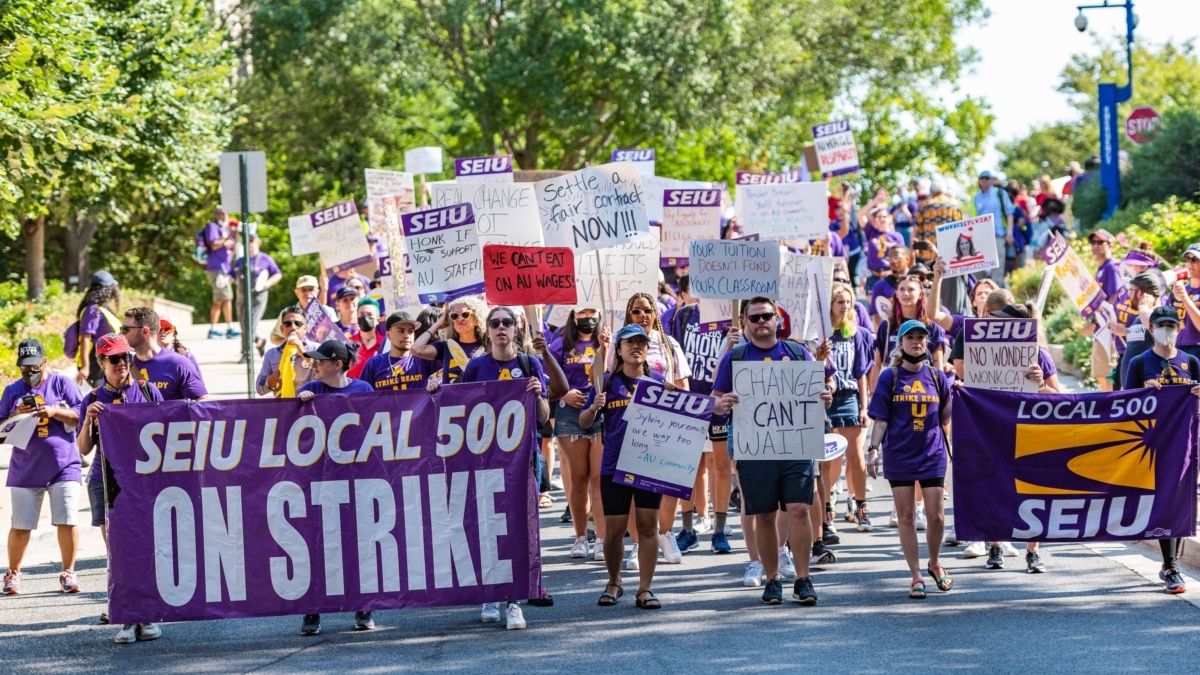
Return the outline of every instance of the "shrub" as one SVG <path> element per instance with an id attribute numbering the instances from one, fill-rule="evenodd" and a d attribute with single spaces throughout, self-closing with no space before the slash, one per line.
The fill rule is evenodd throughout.
<path id="1" fill-rule="evenodd" d="M 1150 243 L 1154 251 L 1171 264 L 1180 264 L 1183 253 L 1190 244 L 1200 242 L 1200 204 L 1171 197 L 1164 202 L 1154 205 L 1140 215 L 1136 224 L 1125 229 L 1124 234 L 1132 246 L 1144 241 Z"/>

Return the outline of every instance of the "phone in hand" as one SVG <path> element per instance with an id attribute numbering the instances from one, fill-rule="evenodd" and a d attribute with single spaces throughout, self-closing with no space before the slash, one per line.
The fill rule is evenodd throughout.
<path id="1" fill-rule="evenodd" d="M 912 246 L 913 250 L 931 250 L 931 244 L 927 241 L 919 240 L 914 242 Z"/>
<path id="2" fill-rule="evenodd" d="M 24 395 L 22 398 L 22 405 L 32 408 L 37 408 L 38 404 L 36 396 L 32 395 Z"/>

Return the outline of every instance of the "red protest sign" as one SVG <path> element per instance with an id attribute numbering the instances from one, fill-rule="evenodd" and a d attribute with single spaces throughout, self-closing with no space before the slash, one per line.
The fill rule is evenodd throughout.
<path id="1" fill-rule="evenodd" d="M 503 305 L 574 304 L 578 301 L 573 251 L 566 247 L 525 247 L 488 244 L 483 249 L 486 300 L 490 304 Z"/>

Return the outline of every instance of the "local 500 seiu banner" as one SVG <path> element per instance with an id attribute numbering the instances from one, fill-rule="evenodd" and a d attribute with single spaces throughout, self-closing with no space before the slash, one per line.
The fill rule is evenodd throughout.
<path id="1" fill-rule="evenodd" d="M 1037 395 L 964 388 L 956 391 L 953 412 L 953 485 L 956 534 L 962 539 L 973 541 L 1051 541 L 1131 540 L 1193 536 L 1196 522 L 1196 444 L 1197 400 L 1184 385 L 1156 391 L 1147 389 L 1079 395 Z"/>
<path id="2" fill-rule="evenodd" d="M 534 449 L 534 399 L 523 380 L 445 386 L 433 397 L 423 391 L 321 396 L 306 404 L 294 399 L 112 406 L 100 417 L 103 448 L 121 489 L 109 521 L 111 565 L 109 609 L 114 623 L 208 619 L 464 604 L 538 597 L 540 562 L 534 485 L 530 466 Z"/>

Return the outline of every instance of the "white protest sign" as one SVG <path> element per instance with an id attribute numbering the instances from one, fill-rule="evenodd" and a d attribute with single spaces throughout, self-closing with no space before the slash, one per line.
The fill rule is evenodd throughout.
<path id="1" fill-rule="evenodd" d="M 648 220 L 653 223 L 662 223 L 664 216 L 664 203 L 666 190 L 701 189 L 712 189 L 713 183 L 706 181 L 688 181 L 656 176 L 642 176 L 642 181 Z"/>
<path id="2" fill-rule="evenodd" d="M 527 183 L 472 183 L 461 182 L 452 184 L 442 183 L 431 185 L 431 206 L 438 208 L 460 203 L 470 203 L 474 212 L 480 245 L 495 244 L 518 246 L 542 246 L 542 231 L 534 193 L 534 185 Z"/>
<path id="3" fill-rule="evenodd" d="M 781 249 L 781 268 L 778 304 L 790 316 L 790 337 L 802 341 L 817 340 L 821 334 L 819 324 L 829 320 L 827 303 L 823 312 L 815 312 L 816 302 L 813 298 L 813 278 L 812 273 L 814 266 L 819 267 L 823 297 L 828 299 L 831 293 L 834 268 L 834 259 L 827 256 L 814 256 L 795 253 Z"/>
<path id="4" fill-rule="evenodd" d="M 827 188 L 825 182 L 753 184 L 736 186 L 735 208 L 739 225 L 745 234 L 759 234 L 762 240 L 807 239 L 825 238 L 828 229 L 828 206 L 826 198 Z"/>
<path id="5" fill-rule="evenodd" d="M 1037 319 L 966 318 L 964 330 L 964 386 L 1000 391 L 1035 393 L 1039 390 L 1036 383 L 1026 378 L 1026 374 L 1031 364 L 1038 362 L 1038 348 Z"/>
<path id="6" fill-rule="evenodd" d="M 289 216 L 288 221 L 289 236 L 292 255 L 304 255 L 318 252 L 316 238 L 311 219 L 309 215 Z"/>
<path id="7" fill-rule="evenodd" d="M 331 275 L 373 261 L 373 254 L 362 227 L 355 204 L 351 199 L 308 215 L 313 230 L 317 252 L 321 254 L 328 271 Z"/>
<path id="8" fill-rule="evenodd" d="M 732 362 L 732 388 L 740 398 L 732 413 L 734 460 L 793 460 L 825 458 L 824 437 L 825 407 L 819 396 L 825 388 L 824 363 L 814 361 L 785 360 L 766 362 Z"/>
<path id="9" fill-rule="evenodd" d="M 698 298 L 698 304 L 700 323 L 700 333 L 727 331 L 733 324 L 732 300 L 723 299 Z"/>
<path id="10" fill-rule="evenodd" d="M 443 156 L 441 147 L 427 147 L 416 148 L 405 151 L 405 172 L 412 174 L 440 174 L 443 169 Z"/>
<path id="11" fill-rule="evenodd" d="M 689 242 L 694 239 L 720 239 L 720 222 L 723 211 L 720 190 L 669 189 L 664 192 L 662 201 L 661 264 L 665 266 L 688 265 Z"/>
<path id="12" fill-rule="evenodd" d="M 780 269 L 780 248 L 777 242 L 711 239 L 707 240 L 692 240 L 690 244 L 689 263 L 690 291 L 692 296 L 703 298 L 743 299 L 759 295 L 774 298 L 778 296 Z"/>
<path id="13" fill-rule="evenodd" d="M 411 197 L 387 196 L 380 200 L 387 242 L 387 265 L 391 273 L 389 277 L 387 271 L 381 272 L 381 284 L 384 288 L 387 307 L 394 307 L 399 309 L 417 307 L 419 312 L 420 304 L 411 269 L 411 263 L 400 222 L 401 215 L 406 212 L 406 206 L 411 207 Z M 383 269 L 383 259 L 381 259 L 381 269 Z"/>
<path id="14" fill-rule="evenodd" d="M 485 289 L 481 251 L 470 203 L 404 214 L 401 218 L 415 285 L 422 303 L 444 302 L 458 297 L 483 293 Z"/>
<path id="15" fill-rule="evenodd" d="M 457 179 L 470 183 L 514 183 L 513 166 L 511 155 L 463 158 L 455 159 L 455 175 Z"/>
<path id="16" fill-rule="evenodd" d="M 830 312 L 830 299 L 832 284 L 833 262 L 832 258 L 826 257 L 819 257 L 810 261 L 808 266 L 810 306 L 806 316 L 805 329 L 806 333 L 816 330 L 818 341 L 823 342 L 831 338 L 833 334 Z"/>
<path id="17" fill-rule="evenodd" d="M 857 172 L 859 168 L 858 155 L 852 131 L 848 120 L 841 120 L 813 126 L 813 136 L 818 158 L 819 169 L 824 178 Z"/>
<path id="18" fill-rule="evenodd" d="M 37 415 L 30 413 L 11 416 L 0 425 L 0 443 L 5 443 L 22 450 L 26 449 L 39 425 L 40 419 Z"/>
<path id="19" fill-rule="evenodd" d="M 658 228 L 654 227 L 649 234 L 641 235 L 624 245 L 599 251 L 599 268 L 597 264 L 597 253 L 575 255 L 577 294 L 576 309 L 590 308 L 598 310 L 601 306 L 600 280 L 604 282 L 603 299 L 609 311 L 619 310 L 623 322 L 626 303 L 637 293 L 647 293 L 657 298 L 659 266 L 658 243 Z"/>
<path id="20" fill-rule="evenodd" d="M 1000 260 L 994 235 L 992 213 L 984 216 L 942 224 L 936 227 L 936 244 L 939 256 L 947 266 L 947 272 L 943 278 L 951 278 L 1000 267 Z"/>
<path id="21" fill-rule="evenodd" d="M 386 235 L 386 225 L 383 214 L 382 199 L 386 197 L 398 197 L 400 201 L 398 202 L 401 213 L 413 211 L 415 207 L 415 182 L 411 173 L 374 169 L 365 169 L 364 174 L 368 206 L 368 224 L 371 233 L 376 236 Z"/>
<path id="22" fill-rule="evenodd" d="M 648 379 L 639 379 L 624 416 L 626 426 L 613 480 L 621 484 L 683 499 L 691 499 L 697 472 L 707 437 L 714 398 L 685 391 L 669 391 L 661 384 Z"/>
<path id="23" fill-rule="evenodd" d="M 612 152 L 610 161 L 614 163 L 621 162 L 628 162 L 632 164 L 643 177 L 654 176 L 656 165 L 656 151 L 652 148 L 647 149 L 619 149 Z"/>
<path id="24" fill-rule="evenodd" d="M 649 233 L 644 190 L 639 174 L 632 163 L 623 162 L 589 168 L 536 183 L 535 188 L 545 245 L 551 247 L 569 247 L 580 253 L 624 244 L 639 235 Z"/>

